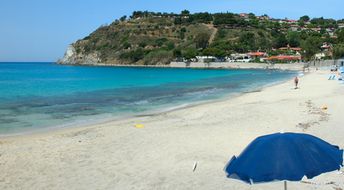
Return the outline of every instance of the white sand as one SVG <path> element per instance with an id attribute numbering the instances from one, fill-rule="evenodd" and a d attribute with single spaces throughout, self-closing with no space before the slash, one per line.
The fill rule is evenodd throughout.
<path id="1" fill-rule="evenodd" d="M 240 181 L 226 178 L 223 168 L 231 157 L 238 154 L 255 138 L 261 135 L 283 131 L 302 132 L 313 134 L 331 143 L 344 147 L 344 85 L 334 81 L 327 81 L 327 75 L 318 71 L 307 75 L 300 80 L 300 89 L 294 91 L 292 80 L 282 84 L 267 88 L 260 92 L 250 93 L 224 101 L 206 104 L 161 114 L 112 122 L 89 127 L 66 129 L 38 134 L 4 138 L 0 139 L 0 189 L 125 189 L 266 189 L 283 189 L 283 182 L 266 183 L 250 186 Z M 327 189 L 344 188 L 344 174 L 334 171 L 306 181 L 314 184 L 295 182 L 288 182 L 289 189 Z M 144 124 L 144 128 L 140 129 L 133 127 L 137 123 Z M 323 111 L 319 108 L 326 104 L 329 110 Z M 193 173 L 193 166 L 197 161 L 197 168 Z"/>

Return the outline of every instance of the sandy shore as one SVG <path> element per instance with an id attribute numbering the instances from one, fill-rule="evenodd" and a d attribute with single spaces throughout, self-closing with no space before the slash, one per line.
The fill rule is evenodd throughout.
<path id="1" fill-rule="evenodd" d="M 344 85 L 334 81 L 327 81 L 327 73 L 320 71 L 305 75 L 300 81 L 300 89 L 294 90 L 292 80 L 285 83 L 264 89 L 259 92 L 248 93 L 232 99 L 197 106 L 152 116 L 147 116 L 111 122 L 83 128 L 75 128 L 30 135 L 0 138 L 0 189 L 133 189 L 264 189 L 283 189 L 283 182 L 266 183 L 251 186 L 237 180 L 227 179 L 223 168 L 231 157 L 238 154 L 255 138 L 261 135 L 284 131 L 309 133 L 318 136 L 331 143 L 344 147 L 344 121 L 343 117 L 344 99 Z M 294 182 L 288 183 L 289 189 L 344 189 L 344 174 L 337 171 L 319 176 L 311 180 L 304 180 L 308 183 Z M 135 128 L 134 124 L 143 124 L 145 128 Z M 322 105 L 327 105 L 328 110 L 321 110 Z M 193 171 L 194 162 L 197 162 L 197 169 Z"/>

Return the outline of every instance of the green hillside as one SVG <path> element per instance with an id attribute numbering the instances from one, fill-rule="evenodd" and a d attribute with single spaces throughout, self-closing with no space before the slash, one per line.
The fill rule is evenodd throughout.
<path id="1" fill-rule="evenodd" d="M 106 26 L 102 26 L 85 38 L 72 44 L 71 49 L 61 61 L 62 63 L 85 64 L 91 63 L 116 64 L 166 64 L 175 59 L 191 59 L 198 55 L 210 55 L 218 57 L 224 57 L 234 53 L 243 53 L 251 51 L 265 51 L 272 55 L 279 53 L 274 50 L 288 45 L 292 47 L 301 47 L 304 51 L 302 52 L 304 59 L 311 59 L 314 54 L 320 51 L 322 43 L 327 42 L 335 45 L 334 49 L 336 57 L 344 55 L 343 45 L 344 35 L 343 30 L 338 29 L 342 21 L 337 21 L 332 19 L 316 18 L 311 20 L 306 16 L 297 21 L 291 21 L 280 19 L 271 19 L 267 15 L 257 16 L 250 14 L 241 15 L 229 13 L 218 13 L 214 14 L 204 13 L 199 13 L 191 14 L 185 10 L 179 14 L 167 13 L 157 13 L 136 11 L 129 18 L 123 17 Z"/>

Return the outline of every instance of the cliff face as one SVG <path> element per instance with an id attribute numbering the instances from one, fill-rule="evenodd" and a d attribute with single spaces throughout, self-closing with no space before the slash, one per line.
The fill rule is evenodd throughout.
<path id="1" fill-rule="evenodd" d="M 97 53 L 92 53 L 88 54 L 78 53 L 73 45 L 70 45 L 67 49 L 63 58 L 59 60 L 58 59 L 58 64 L 74 64 L 83 65 L 81 64 L 88 65 L 95 65 L 99 63 L 101 63 L 101 61 Z"/>

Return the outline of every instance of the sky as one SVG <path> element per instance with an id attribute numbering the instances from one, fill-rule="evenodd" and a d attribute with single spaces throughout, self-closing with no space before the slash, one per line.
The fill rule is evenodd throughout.
<path id="1" fill-rule="evenodd" d="M 179 12 L 186 9 L 193 13 L 196 12 L 214 12 L 252 13 L 259 15 L 267 14 L 272 17 L 277 18 L 284 18 L 297 19 L 301 16 L 308 15 L 311 17 L 320 17 L 340 19 L 344 17 L 342 13 L 344 2 L 343 0 L 124 0 L 19 0 L 0 0 L 0 62 L 32 62 L 36 61 L 45 62 L 53 62 L 64 55 L 65 49 L 73 42 L 86 36 L 103 24 L 109 24 L 116 19 L 124 15 L 129 15 L 136 10 L 144 10 L 160 12 Z"/>

